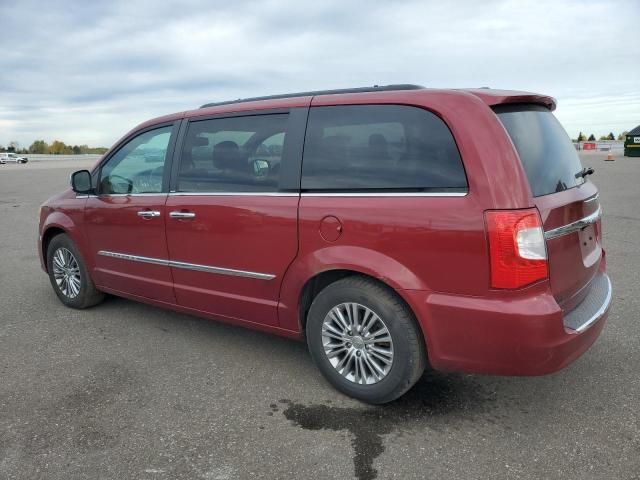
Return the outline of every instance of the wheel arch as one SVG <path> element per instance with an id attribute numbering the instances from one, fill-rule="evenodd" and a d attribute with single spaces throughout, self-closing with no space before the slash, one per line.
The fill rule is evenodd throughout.
<path id="1" fill-rule="evenodd" d="M 361 275 L 372 279 L 388 288 L 402 299 L 409 307 L 415 317 L 417 309 L 413 307 L 404 291 L 409 290 L 431 291 L 425 280 L 399 261 L 378 251 L 353 245 L 331 245 L 299 255 L 290 266 L 286 272 L 280 287 L 278 310 L 280 326 L 285 329 L 303 334 L 305 312 L 301 313 L 313 297 L 313 291 L 316 294 L 330 283 L 349 275 Z"/>
<path id="2" fill-rule="evenodd" d="M 411 313 L 416 324 L 422 336 L 423 342 L 426 348 L 427 344 L 426 339 L 426 334 L 423 330 L 422 324 L 417 317 L 416 312 L 407 298 L 402 294 L 402 290 L 395 288 L 383 280 L 379 278 L 363 272 L 356 270 L 340 268 L 331 269 L 318 273 L 307 280 L 302 288 L 297 305 L 297 311 L 298 323 L 301 336 L 304 337 L 305 333 L 308 313 L 314 299 L 323 289 L 339 280 L 352 276 L 356 276 L 365 278 L 375 283 L 384 288 L 396 296 L 407 308 Z"/>
<path id="3" fill-rule="evenodd" d="M 43 260 L 42 264 L 45 271 L 48 273 L 47 257 L 47 253 L 48 247 L 52 239 L 56 236 L 62 234 L 69 234 L 66 230 L 58 225 L 50 225 L 44 230 L 42 234 L 42 238 L 40 248 L 40 253 Z"/>

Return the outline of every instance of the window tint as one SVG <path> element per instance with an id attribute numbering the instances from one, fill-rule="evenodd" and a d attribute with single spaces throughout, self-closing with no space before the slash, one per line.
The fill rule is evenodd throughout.
<path id="1" fill-rule="evenodd" d="M 99 190 L 101 194 L 154 193 L 162 192 L 162 183 L 167 151 L 172 129 L 172 125 L 143 133 L 128 142 L 115 153 L 101 169 Z"/>
<path id="2" fill-rule="evenodd" d="M 212 119 L 189 123 L 180 162 L 177 190 L 184 192 L 268 192 L 277 190 L 286 132 L 287 114 L 275 114 Z"/>
<path id="3" fill-rule="evenodd" d="M 542 106 L 528 105 L 494 107 L 494 109 L 506 129 L 517 151 L 529 181 L 533 196 L 540 196 L 569 189 L 585 182 L 581 176 L 576 176 L 583 168 L 574 146 L 563 128 L 551 112 Z"/>
<path id="4" fill-rule="evenodd" d="M 342 106 L 314 107 L 310 111 L 305 142 L 302 176 L 302 189 L 307 190 L 382 190 L 391 189 L 409 191 L 465 191 L 467 186 L 466 178 L 460 156 L 453 138 L 443 121 L 433 114 L 420 108 L 394 105 L 364 105 L 360 106 Z"/>

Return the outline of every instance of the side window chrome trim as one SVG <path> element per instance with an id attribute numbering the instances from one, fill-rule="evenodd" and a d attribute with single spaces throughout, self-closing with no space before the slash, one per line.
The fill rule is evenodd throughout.
<path id="1" fill-rule="evenodd" d="M 261 196 L 284 197 L 297 197 L 301 194 L 297 192 L 170 192 L 168 196 Z"/>
<path id="2" fill-rule="evenodd" d="M 81 195 L 77 195 L 76 198 L 92 198 L 115 197 L 156 197 L 167 196 L 167 192 L 160 192 L 156 193 L 141 193 L 119 194 L 103 194 L 95 195 L 97 194 Z"/>
<path id="3" fill-rule="evenodd" d="M 468 191 L 466 192 L 307 192 L 300 194 L 304 197 L 464 197 L 468 195 Z"/>

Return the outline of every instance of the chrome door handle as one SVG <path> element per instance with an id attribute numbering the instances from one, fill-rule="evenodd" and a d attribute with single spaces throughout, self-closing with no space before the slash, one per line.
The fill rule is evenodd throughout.
<path id="1" fill-rule="evenodd" d="M 176 211 L 172 211 L 169 215 L 171 218 L 182 219 L 188 219 L 193 218 L 197 215 L 195 213 L 191 212 Z"/>
<path id="2" fill-rule="evenodd" d="M 144 210 L 143 211 L 139 211 L 138 210 L 137 215 L 144 218 L 151 218 L 158 217 L 161 215 L 160 211 Z"/>

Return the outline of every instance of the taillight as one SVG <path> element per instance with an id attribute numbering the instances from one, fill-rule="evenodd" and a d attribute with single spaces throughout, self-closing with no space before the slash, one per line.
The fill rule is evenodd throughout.
<path id="1" fill-rule="evenodd" d="M 519 288 L 548 277 L 548 268 L 546 247 L 541 220 L 537 209 L 507 210 L 485 211 L 485 218 L 489 243 L 491 272 L 491 288 L 510 289 Z"/>

